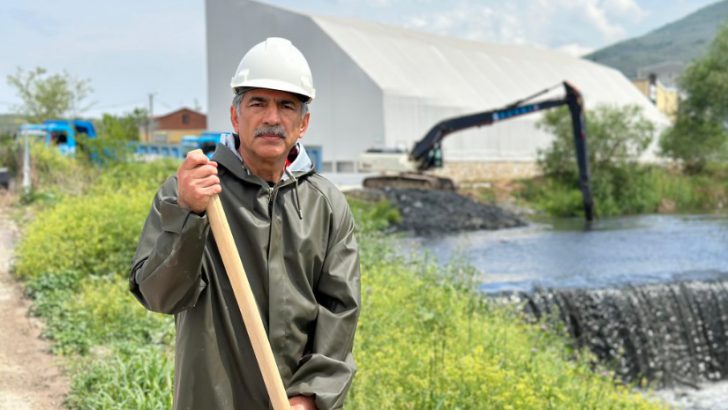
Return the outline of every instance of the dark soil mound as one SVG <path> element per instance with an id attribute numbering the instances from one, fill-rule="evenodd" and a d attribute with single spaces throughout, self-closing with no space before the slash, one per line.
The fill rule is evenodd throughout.
<path id="1" fill-rule="evenodd" d="M 440 233 L 483 229 L 491 230 L 523 226 L 527 223 L 514 214 L 494 205 L 483 204 L 451 191 L 407 189 L 383 189 L 382 193 L 401 213 L 402 221 L 396 228 L 403 231 L 411 231 L 423 235 L 428 235 Z"/>

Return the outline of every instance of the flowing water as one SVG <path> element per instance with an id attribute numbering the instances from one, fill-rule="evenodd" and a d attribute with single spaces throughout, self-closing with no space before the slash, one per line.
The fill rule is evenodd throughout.
<path id="1" fill-rule="evenodd" d="M 523 228 L 498 231 L 480 231 L 435 237 L 405 239 L 409 249 L 431 253 L 441 264 L 454 260 L 469 262 L 482 273 L 482 289 L 486 294 L 516 296 L 524 302 L 526 311 L 537 318 L 546 315 L 560 317 L 578 344 L 589 348 L 600 358 L 615 365 L 618 376 L 627 382 L 645 378 L 668 388 L 658 393 L 681 409 L 728 409 L 724 395 L 727 384 L 714 382 L 728 379 L 728 217 L 707 215 L 679 216 L 656 215 L 601 220 L 587 229 L 582 221 L 573 220 L 536 224 Z"/>
<path id="2" fill-rule="evenodd" d="M 478 268 L 482 274 L 482 288 L 485 292 L 526 291 L 539 287 L 594 287 L 728 277 L 728 217 L 700 215 L 694 216 L 673 216 L 655 215 L 601 220 L 587 230 L 582 220 L 563 220 L 552 223 L 533 224 L 528 227 L 495 231 L 476 231 L 443 236 L 405 239 L 411 248 L 421 248 L 430 253 L 441 263 L 454 259 L 463 259 Z"/>

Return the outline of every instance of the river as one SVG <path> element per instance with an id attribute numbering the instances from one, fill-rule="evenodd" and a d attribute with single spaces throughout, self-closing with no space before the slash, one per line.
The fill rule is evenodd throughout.
<path id="1" fill-rule="evenodd" d="M 700 215 L 681 216 L 663 215 L 601 219 L 587 229 L 583 220 L 558 220 L 547 223 L 535 223 L 523 228 L 494 231 L 478 231 L 431 237 L 410 237 L 404 239 L 408 249 L 428 252 L 443 264 L 453 259 L 468 262 L 482 273 L 482 290 L 486 292 L 517 291 L 528 291 L 536 287 L 598 287 L 671 281 L 683 279 L 704 279 L 728 276 L 728 216 Z"/>
<path id="2" fill-rule="evenodd" d="M 609 304 L 595 308 L 599 313 L 617 309 L 620 317 L 635 310 L 644 317 L 638 321 L 645 327 L 644 315 L 650 315 L 649 309 L 635 309 L 632 301 L 659 298 L 649 301 L 666 310 L 659 313 L 666 317 L 690 307 L 696 314 L 684 320 L 684 329 L 677 331 L 668 327 L 648 330 L 668 337 L 686 331 L 712 334 L 714 328 L 706 329 L 706 321 L 723 329 L 727 326 L 721 315 L 703 313 L 710 303 L 701 284 L 705 282 L 718 283 L 721 309 L 728 309 L 723 301 L 728 299 L 723 283 L 728 280 L 728 217 L 715 215 L 650 215 L 644 216 L 602 219 L 587 228 L 582 220 L 556 220 L 532 224 L 527 227 L 496 231 L 478 231 L 439 236 L 403 238 L 405 252 L 428 253 L 443 265 L 452 260 L 469 263 L 481 272 L 481 289 L 488 294 L 515 292 L 531 293 L 543 289 L 555 289 L 558 298 L 569 297 L 587 299 L 592 303 L 606 303 L 605 294 L 614 295 L 613 289 L 624 290 L 624 299 L 630 299 L 628 311 L 610 296 Z M 728 403 L 725 399 L 728 382 L 709 383 L 710 373 L 703 371 L 705 361 L 724 357 L 723 349 L 710 358 L 693 358 L 662 356 L 662 351 L 651 352 L 650 362 L 657 361 L 660 367 L 638 369 L 644 372 L 674 370 L 676 363 L 700 370 L 675 375 L 682 377 L 695 376 L 700 389 L 683 386 L 657 391 L 658 395 L 680 410 L 728 409 Z M 635 333 L 635 322 L 627 325 L 617 333 Z M 712 338 L 698 343 L 702 348 L 717 344 Z M 574 315 L 585 308 L 576 305 Z M 600 343 L 624 343 L 605 339 Z M 685 344 L 677 344 L 676 350 L 684 350 Z M 725 371 L 714 377 L 726 379 Z M 576 298 L 567 302 L 573 305 Z M 604 322 L 598 326 L 604 330 Z"/>

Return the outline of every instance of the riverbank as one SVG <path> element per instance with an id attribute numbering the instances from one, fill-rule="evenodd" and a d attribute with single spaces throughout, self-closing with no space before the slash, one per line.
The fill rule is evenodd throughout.
<path id="1" fill-rule="evenodd" d="M 612 363 L 619 379 L 635 382 L 649 381 L 654 388 L 663 385 L 671 387 L 658 393 L 679 409 L 727 409 L 728 404 L 717 407 L 709 403 L 717 403 L 725 382 L 714 384 L 708 382 L 724 379 L 728 373 L 728 365 L 725 354 L 728 300 L 728 258 L 725 251 L 725 244 L 728 215 L 645 215 L 616 218 L 604 218 L 585 228 L 583 221 L 576 219 L 554 221 L 511 230 L 467 232 L 423 238 L 402 238 L 399 245 L 405 254 L 431 254 L 443 267 L 452 262 L 471 265 L 479 271 L 480 289 L 490 296 L 513 303 L 517 294 L 517 305 L 525 304 L 532 315 L 559 319 L 558 323 L 567 330 L 574 344 L 590 349 L 603 363 Z"/>

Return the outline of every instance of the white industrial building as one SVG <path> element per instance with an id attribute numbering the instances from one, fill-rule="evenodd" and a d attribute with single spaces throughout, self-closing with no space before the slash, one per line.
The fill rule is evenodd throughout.
<path id="1" fill-rule="evenodd" d="M 311 107 L 312 116 L 309 129 L 303 140 L 304 145 L 320 147 L 325 171 L 350 172 L 356 170 L 356 160 L 368 148 L 410 148 L 436 123 L 449 117 L 497 108 L 566 80 L 581 90 L 588 109 L 600 104 L 636 104 L 643 107 L 646 116 L 662 127 L 668 120 L 617 70 L 554 51 L 522 46 L 485 43 L 445 37 L 371 22 L 304 14 L 249 0 L 206 0 L 208 95 L 208 128 L 217 131 L 230 131 L 229 110 L 232 95 L 228 84 L 242 56 L 249 48 L 268 37 L 284 37 L 290 39 L 305 55 L 312 69 L 317 96 Z M 473 164 L 532 164 L 539 149 L 547 146 L 552 137 L 534 126 L 540 115 L 535 114 L 485 127 L 459 132 L 448 137 L 443 144 L 445 163 L 453 169 L 478 169 Z M 564 95 L 562 88 L 544 97 Z"/>

